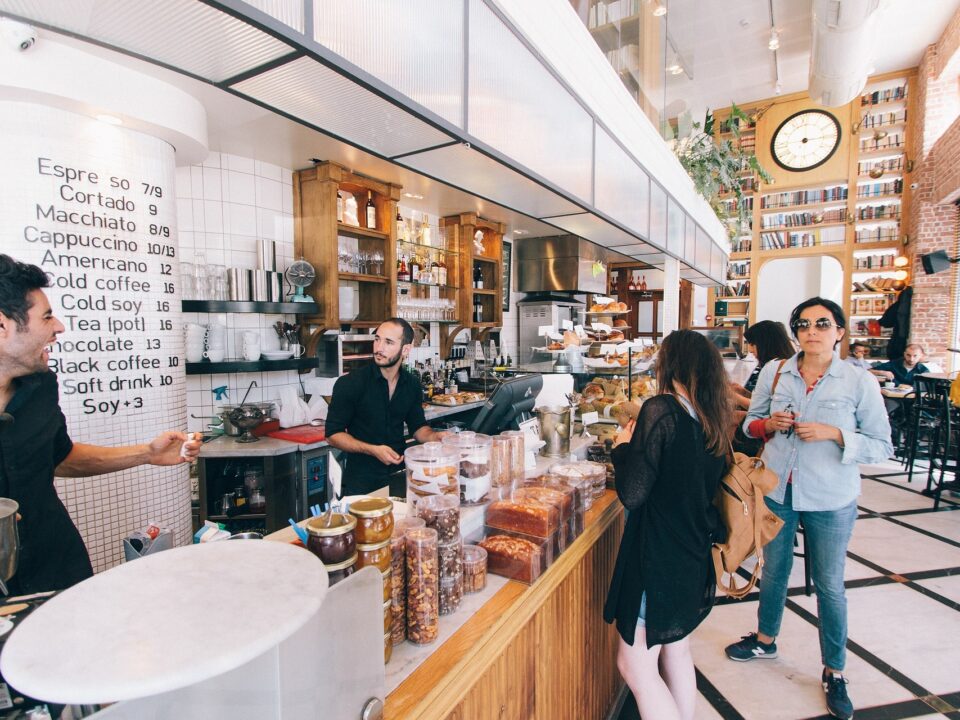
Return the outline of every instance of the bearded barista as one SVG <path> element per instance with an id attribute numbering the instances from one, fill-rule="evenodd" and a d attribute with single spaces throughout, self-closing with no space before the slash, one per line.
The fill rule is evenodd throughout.
<path id="1" fill-rule="evenodd" d="M 348 455 L 343 476 L 342 494 L 365 494 L 389 484 L 390 475 L 402 468 L 404 446 L 404 425 L 416 440 L 422 443 L 441 440 L 445 433 L 434 431 L 427 426 L 422 405 L 422 390 L 419 380 L 401 368 L 411 349 L 414 333 L 409 323 L 401 318 L 392 318 L 380 324 L 374 335 L 374 363 L 343 376 L 335 383 L 326 423 L 327 442 Z"/>
<path id="2" fill-rule="evenodd" d="M 13 593 L 27 593 L 66 588 L 92 575 L 92 566 L 80 535 L 57 494 L 53 476 L 66 478 L 94 476 L 143 465 L 176 465 L 197 458 L 201 444 L 178 431 L 166 431 L 147 444 L 110 448 L 71 442 L 64 417 L 59 405 L 57 376 L 48 370 L 48 348 L 65 328 L 54 315 L 43 289 L 51 283 L 41 268 L 16 261 L 0 253 L 0 496 L 14 499 L 19 505 L 20 560 L 18 570 L 9 584 Z"/>

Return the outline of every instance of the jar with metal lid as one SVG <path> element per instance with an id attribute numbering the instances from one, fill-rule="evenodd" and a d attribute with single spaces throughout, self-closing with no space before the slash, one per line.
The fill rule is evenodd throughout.
<path id="1" fill-rule="evenodd" d="M 356 543 L 361 544 L 367 544 L 380 543 L 387 540 L 391 537 L 394 525 L 393 510 L 393 503 L 389 499 L 380 497 L 369 497 L 352 502 L 349 507 L 349 512 L 357 518 L 356 535 Z"/>
<path id="2" fill-rule="evenodd" d="M 355 565 L 357 558 L 356 554 L 346 561 L 337 564 L 325 565 L 328 575 L 329 585 L 332 586 L 351 575 L 355 572 Z"/>
<path id="3" fill-rule="evenodd" d="M 389 538 L 382 542 L 369 544 L 361 543 L 357 543 L 357 570 L 369 566 L 377 567 L 381 573 L 391 573 L 391 542 Z"/>
<path id="4" fill-rule="evenodd" d="M 457 450 L 459 456 L 458 467 L 458 482 L 461 502 L 466 505 L 476 505 L 488 502 L 491 488 L 491 474 L 490 461 L 492 438 L 487 435 L 469 431 L 443 437 L 442 445 Z"/>
<path id="5" fill-rule="evenodd" d="M 321 516 L 312 518 L 305 524 L 308 535 L 307 548 L 317 555 L 325 565 L 333 565 L 344 562 L 355 555 L 357 551 L 355 532 L 357 521 L 351 514 L 333 513 L 329 517 Z"/>
<path id="6" fill-rule="evenodd" d="M 449 494 L 458 495 L 460 491 L 458 480 L 459 455 L 456 451 L 437 442 L 429 442 L 422 445 L 416 445 L 407 449 L 404 454 L 406 471 L 407 499 L 411 501 L 424 496 Z"/>
<path id="7" fill-rule="evenodd" d="M 388 567 L 387 571 L 382 573 L 383 589 L 383 603 L 392 598 L 392 572 Z"/>

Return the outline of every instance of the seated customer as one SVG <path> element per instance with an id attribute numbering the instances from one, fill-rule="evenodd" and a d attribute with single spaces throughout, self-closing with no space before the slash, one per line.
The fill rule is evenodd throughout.
<path id="1" fill-rule="evenodd" d="M 873 364 L 868 360 L 871 350 L 870 346 L 864 343 L 858 343 L 856 342 L 851 344 L 846 362 L 856 367 L 867 370 L 873 370 Z"/>
<path id="2" fill-rule="evenodd" d="M 873 367 L 870 372 L 882 380 L 893 381 L 900 385 L 913 385 L 913 379 L 915 375 L 929 372 L 928 368 L 920 362 L 924 354 L 923 346 L 915 343 L 906 345 L 903 358 L 882 363 Z"/>

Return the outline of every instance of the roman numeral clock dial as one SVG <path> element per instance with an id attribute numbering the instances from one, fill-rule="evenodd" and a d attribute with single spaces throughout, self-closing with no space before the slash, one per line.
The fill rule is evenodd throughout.
<path id="1" fill-rule="evenodd" d="M 840 123 L 831 113 L 821 110 L 803 110 L 788 117 L 776 130 L 771 141 L 771 154 L 775 162 L 785 170 L 795 172 L 806 171 L 817 167 L 829 160 L 839 146 L 840 136 Z"/>

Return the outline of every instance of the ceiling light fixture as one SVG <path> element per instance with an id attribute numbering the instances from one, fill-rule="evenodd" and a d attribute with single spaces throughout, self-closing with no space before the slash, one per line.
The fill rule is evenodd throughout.
<path id="1" fill-rule="evenodd" d="M 679 75 L 683 73 L 683 69 L 681 65 L 676 63 L 669 66 L 665 69 L 672 75 Z"/>
<path id="2" fill-rule="evenodd" d="M 515 229 L 514 231 L 513 229 L 513 234 L 518 235 L 524 235 L 529 234 L 529 232 L 525 230 L 519 229 Z"/>
<path id="3" fill-rule="evenodd" d="M 123 123 L 122 119 L 116 116 L 108 114 L 96 114 L 96 119 L 106 124 L 113 125 L 122 125 Z"/>
<path id="4" fill-rule="evenodd" d="M 652 12 L 653 16 L 660 17 L 664 16 L 667 12 L 667 8 L 662 4 L 658 2 L 655 6 Z"/>
<path id="5" fill-rule="evenodd" d="M 408 198 L 417 200 L 421 200 L 425 197 L 421 195 L 408 192 L 403 192 L 403 196 Z"/>
<path id="6" fill-rule="evenodd" d="M 768 42 L 768 49 L 771 51 L 777 51 L 780 47 L 780 36 L 779 32 L 776 28 L 772 28 L 770 38 Z"/>

